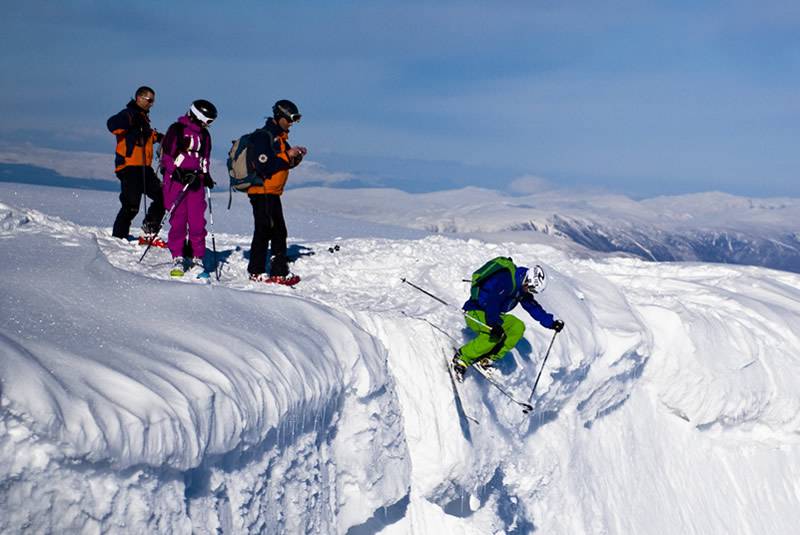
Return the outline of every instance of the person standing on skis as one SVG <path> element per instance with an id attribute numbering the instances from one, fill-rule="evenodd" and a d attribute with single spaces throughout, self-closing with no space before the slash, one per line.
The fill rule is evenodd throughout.
<path id="1" fill-rule="evenodd" d="M 165 212 L 161 184 L 152 167 L 153 144 L 161 141 L 162 135 L 150 126 L 149 112 L 155 101 L 155 91 L 149 87 L 143 86 L 137 89 L 133 98 L 123 110 L 108 119 L 107 129 L 116 136 L 115 165 L 115 173 L 120 182 L 121 191 L 119 198 L 121 206 L 113 225 L 112 235 L 117 238 L 128 239 L 131 223 L 138 213 L 142 194 L 153 200 L 145 215 L 142 227 L 143 236 L 139 240 L 141 244 L 149 243 L 157 236 L 160 222 Z"/>
<path id="2" fill-rule="evenodd" d="M 278 100 L 273 107 L 273 116 L 268 118 L 263 128 L 256 130 L 251 136 L 247 156 L 247 169 L 253 169 L 258 177 L 263 180 L 263 184 L 251 186 L 247 191 L 252 206 L 254 221 L 254 230 L 251 246 L 248 270 L 250 281 L 293 285 L 300 281 L 300 277 L 289 272 L 287 254 L 287 231 L 280 198 L 288 178 L 289 170 L 300 164 L 307 151 L 305 147 L 291 147 L 287 141 L 290 127 L 302 119 L 297 106 L 289 100 Z M 270 275 L 266 275 L 267 252 L 271 243 Z"/>
<path id="3" fill-rule="evenodd" d="M 203 266 L 203 259 L 205 252 L 206 224 L 205 216 L 206 202 L 204 187 L 213 188 L 215 184 L 210 174 L 211 137 L 207 127 L 217 118 L 217 108 L 210 102 L 202 99 L 193 101 L 188 112 L 169 127 L 162 142 L 161 167 L 164 179 L 163 193 L 165 204 L 171 207 L 168 247 L 173 257 L 173 267 L 169 274 L 174 277 L 182 277 L 187 270 L 187 262 L 184 258 L 184 246 L 188 236 L 193 258 L 188 266 L 188 272 L 200 277 L 206 272 Z"/>
<path id="4" fill-rule="evenodd" d="M 524 334 L 525 326 L 522 321 L 508 313 L 520 303 L 529 315 L 544 327 L 559 332 L 564 328 L 564 321 L 556 319 L 537 302 L 533 295 L 543 292 L 548 281 L 543 269 L 538 264 L 532 269 L 525 267 L 516 267 L 511 258 L 498 257 L 485 264 L 474 273 L 472 279 L 471 297 L 462 307 L 466 314 L 465 320 L 468 327 L 477 334 L 476 338 L 462 346 L 454 355 L 452 363 L 458 380 L 462 380 L 467 368 L 473 364 L 487 369 L 514 347 Z"/>

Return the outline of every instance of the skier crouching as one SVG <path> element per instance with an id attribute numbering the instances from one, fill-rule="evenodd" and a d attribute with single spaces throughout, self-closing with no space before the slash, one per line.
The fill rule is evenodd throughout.
<path id="1" fill-rule="evenodd" d="M 465 320 L 468 327 L 477 334 L 476 338 L 462 346 L 456 353 L 452 361 L 457 380 L 462 381 L 466 369 L 473 363 L 485 369 L 490 368 L 494 362 L 500 359 L 517 344 L 523 335 L 526 326 L 522 321 L 508 313 L 519 304 L 537 321 L 544 327 L 559 332 L 564 328 L 564 322 L 556 319 L 535 300 L 534 294 L 543 292 L 547 283 L 547 278 L 541 266 L 537 265 L 531 270 L 525 267 L 516 267 L 510 258 L 498 257 L 488 262 L 474 273 L 472 279 L 471 297 L 462 307 L 466 314 Z"/>

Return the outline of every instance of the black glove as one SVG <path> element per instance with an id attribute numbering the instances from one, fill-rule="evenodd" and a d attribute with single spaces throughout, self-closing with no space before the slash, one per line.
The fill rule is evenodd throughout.
<path id="1" fill-rule="evenodd" d="M 176 168 L 173 173 L 172 179 L 183 185 L 190 184 L 196 181 L 197 177 L 196 173 L 189 171 L 181 170 L 180 168 Z"/>
<path id="2" fill-rule="evenodd" d="M 565 325 L 563 321 L 561 320 L 555 320 L 553 324 L 552 329 L 558 333 L 559 332 L 563 329 Z"/>
<path id="3" fill-rule="evenodd" d="M 498 324 L 491 327 L 490 333 L 490 337 L 493 338 L 500 338 L 505 336 L 505 333 L 501 325 Z"/>
<path id="4" fill-rule="evenodd" d="M 215 182 L 210 175 L 211 174 L 204 174 L 203 177 L 204 182 L 204 186 L 210 189 L 213 189 L 216 183 Z"/>

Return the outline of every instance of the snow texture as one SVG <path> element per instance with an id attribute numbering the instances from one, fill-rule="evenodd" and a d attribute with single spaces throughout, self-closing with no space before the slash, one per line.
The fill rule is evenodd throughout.
<path id="1" fill-rule="evenodd" d="M 791 534 L 800 521 L 800 338 L 800 275 L 757 267 L 694 263 L 663 263 L 576 251 L 557 242 L 515 243 L 488 228 L 475 230 L 483 238 L 420 234 L 388 216 L 377 225 L 341 212 L 331 216 L 296 195 L 285 198 L 295 271 L 304 279 L 295 289 L 247 282 L 247 205 L 239 197 L 231 212 L 217 211 L 216 241 L 222 268 L 220 281 L 170 280 L 168 251 L 152 249 L 140 264 L 142 247 L 111 238 L 108 225 L 116 208 L 115 195 L 0 184 L 0 512 L 0 532 L 63 533 L 476 533 L 694 533 Z M 542 263 L 551 280 L 539 302 L 567 324 L 555 340 L 528 417 L 474 373 L 462 385 L 463 407 L 481 423 L 468 422 L 454 400 L 444 361 L 469 335 L 458 309 L 469 292 L 464 279 L 488 258 L 503 254 L 523 264 Z M 519 309 L 514 313 L 526 323 L 525 339 L 498 366 L 500 380 L 526 399 L 553 336 Z M 391 214 L 399 200 L 386 194 L 372 197 L 369 210 Z M 404 277 L 450 303 L 446 307 L 401 281 Z"/>

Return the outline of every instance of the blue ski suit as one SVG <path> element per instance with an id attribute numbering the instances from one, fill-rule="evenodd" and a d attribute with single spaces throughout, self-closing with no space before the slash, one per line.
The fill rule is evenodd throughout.
<path id="1" fill-rule="evenodd" d="M 467 366 L 482 358 L 487 357 L 493 360 L 499 360 L 514 347 L 524 334 L 525 327 L 522 321 L 508 313 L 520 303 L 529 315 L 544 327 L 550 329 L 554 328 L 555 320 L 554 316 L 546 311 L 535 299 L 533 295 L 523 289 L 523 284 L 528 268 L 517 267 L 515 273 L 515 281 L 512 281 L 510 272 L 506 270 L 498 271 L 481 283 L 478 299 L 469 299 L 462 307 L 467 313 L 466 324 L 478 336 L 459 349 L 461 359 Z M 492 327 L 501 325 L 506 337 L 491 337 L 488 329 L 475 320 Z"/>

